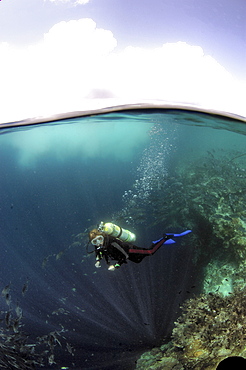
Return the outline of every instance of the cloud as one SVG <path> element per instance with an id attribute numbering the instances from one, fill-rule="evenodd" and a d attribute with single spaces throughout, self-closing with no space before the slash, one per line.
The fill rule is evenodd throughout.
<path id="1" fill-rule="evenodd" d="M 72 0 L 49 0 L 50 2 L 59 3 L 71 3 L 75 5 L 84 5 L 88 3 L 89 3 L 90 0 L 74 0 L 76 1 Z"/>
<path id="2" fill-rule="evenodd" d="M 1 84 L 0 97 L 1 105 L 0 122 L 15 120 L 42 115 L 95 108 L 103 106 L 109 106 L 118 102 L 138 102 L 146 100 L 161 100 L 179 103 L 197 104 L 210 108 L 223 110 L 246 115 L 244 100 L 245 92 L 245 84 L 236 80 L 231 74 L 212 57 L 204 54 L 203 49 L 199 46 L 189 45 L 183 42 L 163 44 L 156 48 L 141 48 L 129 46 L 123 50 L 117 50 L 117 41 L 112 32 L 98 27 L 92 19 L 81 19 L 56 23 L 43 37 L 42 42 L 23 49 L 13 47 L 7 43 L 0 44 L 0 58 L 1 62 L 0 77 Z"/>
<path id="3" fill-rule="evenodd" d="M 78 0 L 74 3 L 82 5 L 86 4 L 91 0 Z"/>
<path id="4" fill-rule="evenodd" d="M 122 85 L 125 89 L 124 93 L 129 97 L 143 99 L 160 99 L 177 102 L 187 102 L 214 108 L 236 109 L 235 99 L 235 94 L 233 98 L 232 91 L 235 93 L 240 89 L 240 84 L 235 81 L 228 71 L 215 60 L 211 56 L 205 55 L 202 48 L 198 46 L 192 46 L 182 42 L 176 43 L 167 43 L 158 48 L 153 49 L 149 49 L 129 47 L 115 57 L 110 69 L 112 74 L 114 73 L 115 79 L 110 80 L 112 90 L 119 96 L 122 94 Z"/>

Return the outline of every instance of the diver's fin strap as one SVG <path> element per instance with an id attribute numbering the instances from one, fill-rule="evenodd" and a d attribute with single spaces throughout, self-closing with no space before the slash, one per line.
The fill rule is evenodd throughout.
<path id="1" fill-rule="evenodd" d="M 112 247 L 114 247 L 120 251 L 126 258 L 127 260 L 129 257 L 129 256 L 126 252 L 118 243 L 114 242 L 110 244 L 114 246 Z"/>

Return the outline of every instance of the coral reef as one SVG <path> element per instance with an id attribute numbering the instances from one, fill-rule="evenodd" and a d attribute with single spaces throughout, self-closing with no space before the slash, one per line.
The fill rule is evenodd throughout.
<path id="1" fill-rule="evenodd" d="M 239 282 L 237 279 L 238 273 L 235 265 L 228 263 L 224 264 L 217 260 L 213 260 L 207 265 L 204 270 L 204 276 L 203 291 L 206 293 L 212 292 L 213 293 L 217 293 L 223 296 L 226 296 L 232 293 L 234 289 L 234 285 L 236 281 L 239 286 Z"/>
<path id="2" fill-rule="evenodd" d="M 246 337 L 243 329 L 246 325 L 246 209 L 245 154 L 231 153 L 224 153 L 216 156 L 214 152 L 209 152 L 207 156 L 199 158 L 192 162 L 176 166 L 171 176 L 163 176 L 162 185 L 152 183 L 153 192 L 149 196 L 150 203 L 148 207 L 149 213 L 154 221 L 152 225 L 162 225 L 180 228 L 185 226 L 193 229 L 193 261 L 202 271 L 201 295 L 186 301 L 183 307 L 183 313 L 174 324 L 172 339 L 169 343 L 143 354 L 137 363 L 137 369 L 174 370 L 188 369 L 203 370 L 215 370 L 218 364 L 224 359 L 230 356 L 239 356 L 246 357 Z"/>
<path id="3" fill-rule="evenodd" d="M 156 348 L 142 355 L 137 362 L 137 369 L 146 370 L 144 369 L 158 370 L 165 369 L 186 370 L 190 369 L 199 370 L 214 370 L 221 361 L 230 356 L 239 356 L 246 357 L 246 337 L 243 329 L 246 325 L 246 287 L 245 289 L 236 291 L 232 294 L 225 297 L 215 294 L 203 294 L 198 297 L 192 298 L 186 301 L 182 308 L 183 312 L 176 322 L 172 335 L 172 341 L 158 349 Z"/>

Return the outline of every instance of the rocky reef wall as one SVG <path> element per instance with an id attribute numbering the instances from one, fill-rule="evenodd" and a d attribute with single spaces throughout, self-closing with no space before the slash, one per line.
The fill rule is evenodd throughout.
<path id="1" fill-rule="evenodd" d="M 239 356 L 246 357 L 246 337 L 243 329 L 246 325 L 246 210 L 246 177 L 245 154 L 225 153 L 218 155 L 214 152 L 210 152 L 205 156 L 185 164 L 174 166 L 175 170 L 167 177 L 163 177 L 162 184 L 153 184 L 154 190 L 150 196 L 150 203 L 149 207 L 152 211 L 153 225 L 163 224 L 177 228 L 188 227 L 193 230 L 192 240 L 193 246 L 193 263 L 199 266 L 202 278 L 200 294 L 186 301 L 182 308 L 183 312 L 174 324 L 171 340 L 159 348 L 155 348 L 141 356 L 137 363 L 137 369 L 172 369 L 179 370 L 183 369 L 214 370 L 222 360 L 230 356 Z M 154 208 L 159 210 L 154 212 Z"/>

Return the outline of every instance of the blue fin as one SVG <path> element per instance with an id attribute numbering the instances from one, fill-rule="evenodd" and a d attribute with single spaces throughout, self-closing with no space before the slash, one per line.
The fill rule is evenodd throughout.
<path id="1" fill-rule="evenodd" d="M 162 244 L 172 244 L 176 243 L 173 239 L 169 239 L 167 240 Z"/>
<path id="2" fill-rule="evenodd" d="M 161 241 L 161 240 L 165 240 L 164 239 L 163 237 L 155 241 L 152 241 L 153 244 L 155 244 Z"/>
<path id="3" fill-rule="evenodd" d="M 179 234 L 166 233 L 166 235 L 170 235 L 174 237 L 184 236 L 185 235 L 193 231 L 191 230 L 187 230 Z"/>
<path id="4" fill-rule="evenodd" d="M 191 230 L 187 230 L 179 234 L 167 233 L 165 233 L 165 235 L 175 237 L 183 236 L 193 231 Z M 172 244 L 176 242 L 172 239 L 167 239 L 167 240 L 162 243 L 165 244 Z M 155 244 L 161 241 L 162 239 L 165 240 L 165 238 L 161 237 L 163 238 L 161 238 L 157 240 L 152 242 L 154 244 Z"/>
<path id="5" fill-rule="evenodd" d="M 164 238 L 159 238 L 161 239 L 151 242 L 154 244 L 156 244 L 162 240 L 163 240 L 163 244 L 171 244 L 176 243 L 173 239 L 169 239 L 165 240 Z"/>

